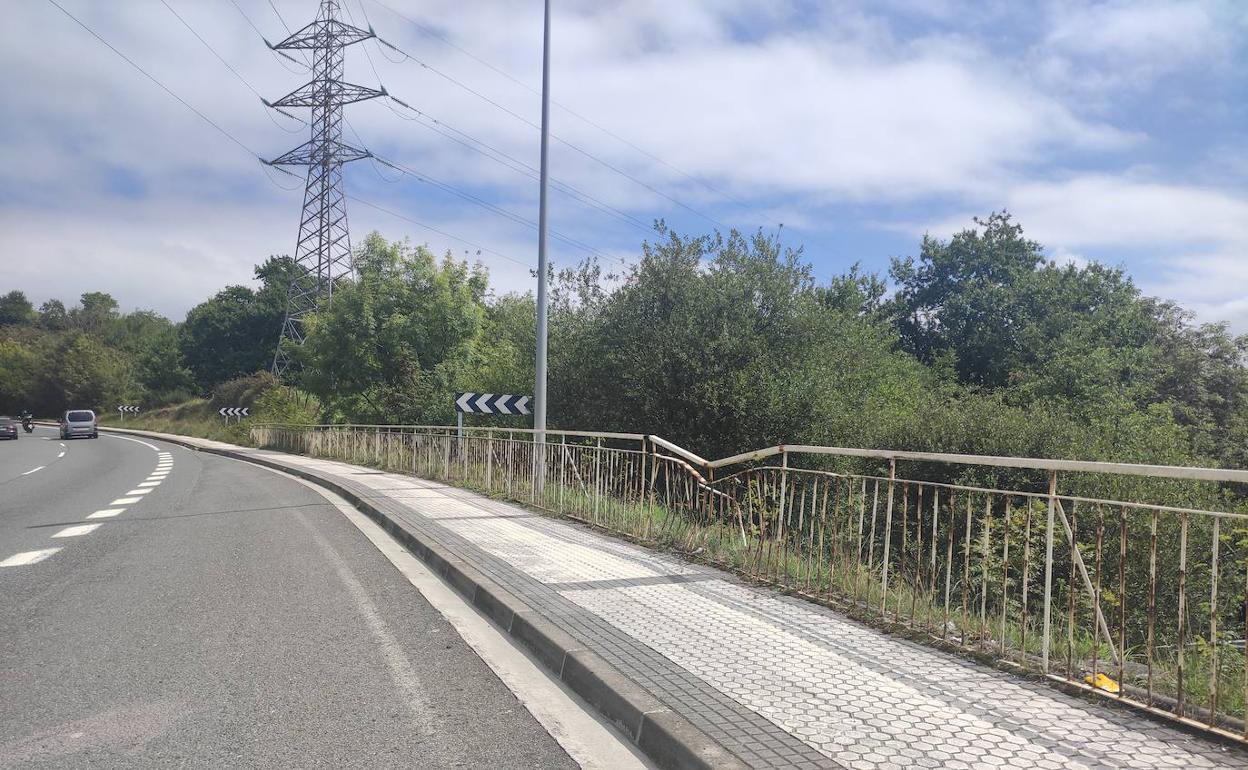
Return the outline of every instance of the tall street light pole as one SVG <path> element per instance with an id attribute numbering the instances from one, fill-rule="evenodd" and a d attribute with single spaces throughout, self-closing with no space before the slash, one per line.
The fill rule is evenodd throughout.
<path id="1" fill-rule="evenodd" d="M 534 397 L 534 418 L 535 440 L 541 446 L 545 441 L 547 396 L 547 345 L 548 341 L 547 320 L 547 277 L 548 269 L 547 246 L 547 204 L 550 59 L 550 0 L 545 0 L 544 9 L 543 64 L 541 108 L 540 191 L 538 234 L 538 283 L 537 296 L 535 388 Z M 538 483 L 544 478 L 544 463 L 539 466 Z"/>

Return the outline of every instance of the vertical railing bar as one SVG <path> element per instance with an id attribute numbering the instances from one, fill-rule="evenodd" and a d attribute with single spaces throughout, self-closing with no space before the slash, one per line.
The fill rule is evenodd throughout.
<path id="1" fill-rule="evenodd" d="M 981 582 L 979 634 L 981 642 L 988 633 L 987 622 L 987 600 L 989 585 L 989 567 L 991 544 L 991 510 L 993 498 L 992 493 L 985 493 L 984 527 L 981 557 Z"/>
<path id="2" fill-rule="evenodd" d="M 1127 654 L 1126 641 L 1126 608 L 1127 604 L 1126 571 L 1127 543 L 1127 522 L 1126 511 L 1125 507 L 1119 507 L 1119 579 L 1118 583 L 1119 621 L 1118 625 L 1119 635 L 1119 648 L 1117 678 L 1119 700 L 1125 696 L 1125 659 Z"/>
<path id="3" fill-rule="evenodd" d="M 1053 578 L 1053 554 L 1056 496 L 1057 471 L 1051 471 L 1049 481 L 1048 510 L 1045 538 L 1046 553 L 1043 616 L 1041 663 L 1043 672 L 1047 674 L 1050 668 L 1051 608 L 1052 600 Z"/>
<path id="4" fill-rule="evenodd" d="M 897 572 L 904 582 L 907 551 L 909 494 L 911 485 L 903 481 L 902 486 L 903 495 L 902 502 L 902 528 L 898 558 L 898 567 Z M 903 598 L 900 589 L 897 593 L 897 599 L 893 616 L 894 622 L 900 622 L 900 608 Z M 900 586 L 903 581 L 899 581 Z"/>
<path id="5" fill-rule="evenodd" d="M 926 631 L 930 636 L 933 616 L 935 612 L 935 603 L 937 576 L 936 572 L 937 560 L 938 527 L 939 509 L 939 487 L 932 487 L 932 524 L 930 542 L 930 558 L 927 597 L 927 615 L 925 627 Z"/>
<path id="6" fill-rule="evenodd" d="M 1002 527 L 1003 539 L 1002 562 L 1002 573 L 1000 651 L 1002 658 L 1006 657 L 1007 647 L 1007 619 L 1009 576 L 1009 560 L 1010 532 L 1012 509 L 1012 500 L 1007 496 L 1005 500 L 1004 516 Z"/>
<path id="7" fill-rule="evenodd" d="M 882 618 L 886 616 L 887 608 L 888 579 L 889 567 L 889 554 L 891 542 L 891 527 L 894 499 L 896 471 L 896 463 L 895 459 L 890 459 L 885 523 L 884 528 L 881 580 L 881 597 L 880 614 Z"/>
<path id="8" fill-rule="evenodd" d="M 1099 611 L 1102 594 L 1102 560 L 1104 527 L 1103 504 L 1097 504 L 1096 510 L 1097 514 L 1096 547 L 1094 565 L 1096 576 L 1094 595 L 1094 605 Z M 1101 634 L 1101 627 L 1094 616 L 1093 620 L 1094 630 L 1094 638 L 1092 670 L 1093 687 L 1099 687 L 1099 650 Z"/>
<path id="9" fill-rule="evenodd" d="M 1074 575 L 1076 571 L 1078 502 L 1073 502 L 1071 506 L 1068 534 L 1069 541 L 1069 570 L 1067 578 L 1068 599 L 1067 645 L 1066 668 L 1066 678 L 1071 681 L 1072 675 L 1074 648 L 1074 634 L 1075 596 Z"/>
<path id="10" fill-rule="evenodd" d="M 923 581 L 923 557 L 924 553 L 923 544 L 923 503 L 924 485 L 919 482 L 917 491 L 916 512 L 916 530 L 918 537 L 914 561 L 915 575 L 911 590 L 910 626 L 914 628 L 918 593 L 922 590 L 926 597 Z"/>
<path id="11" fill-rule="evenodd" d="M 970 553 L 972 538 L 972 494 L 968 491 L 966 497 L 966 503 L 965 526 L 963 548 L 963 567 L 961 599 L 961 613 L 962 619 L 960 631 L 960 643 L 966 647 L 968 640 L 969 613 L 970 571 Z"/>
<path id="12" fill-rule="evenodd" d="M 1176 712 L 1180 717 L 1184 716 L 1186 706 L 1185 689 L 1185 666 L 1187 585 L 1186 587 L 1187 570 L 1186 559 L 1187 555 L 1188 517 L 1187 513 L 1180 513 L 1180 548 L 1178 578 L 1177 660 L 1176 667 L 1177 701 Z"/>
<path id="13" fill-rule="evenodd" d="M 1210 590 L 1210 601 L 1209 620 L 1211 653 L 1210 676 L 1210 714 L 1208 723 L 1211 727 L 1216 725 L 1217 717 L 1219 666 L 1219 645 L 1217 632 L 1220 532 L 1221 518 L 1215 516 L 1213 521 Z M 1248 645 L 1244 651 L 1248 652 Z"/>
<path id="14" fill-rule="evenodd" d="M 949 522 L 945 563 L 945 584 L 943 608 L 944 608 L 941 639 L 947 641 L 949 629 L 951 606 L 950 608 L 953 553 L 953 542 L 956 525 L 956 494 L 950 489 L 948 506 L 949 514 Z"/>

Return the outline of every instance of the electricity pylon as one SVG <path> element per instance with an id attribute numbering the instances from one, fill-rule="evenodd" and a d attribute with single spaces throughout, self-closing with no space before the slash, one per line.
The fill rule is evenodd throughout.
<path id="1" fill-rule="evenodd" d="M 272 165 L 307 166 L 305 193 L 295 257 L 298 270 L 289 287 L 286 315 L 273 362 L 273 373 L 280 377 L 291 364 L 288 344 L 303 345 L 303 319 L 332 297 L 336 282 L 352 272 L 351 251 L 343 189 L 342 168 L 345 163 L 369 157 L 370 153 L 341 142 L 344 105 L 386 95 L 384 91 L 343 82 L 344 48 L 376 36 L 371 29 L 365 31 L 337 20 L 340 0 L 321 0 L 317 19 L 270 48 L 281 51 L 310 51 L 313 57 L 312 80 L 268 106 L 278 108 L 311 107 L 310 141 L 268 162 Z"/>

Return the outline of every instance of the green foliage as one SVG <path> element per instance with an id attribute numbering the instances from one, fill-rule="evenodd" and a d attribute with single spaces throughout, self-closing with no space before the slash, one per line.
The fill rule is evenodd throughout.
<path id="1" fill-rule="evenodd" d="M 0 326 L 21 325 L 28 325 L 34 323 L 37 317 L 32 304 L 21 290 L 14 290 L 0 296 Z"/>
<path id="2" fill-rule="evenodd" d="M 447 257 L 439 261 L 425 249 L 404 243 L 390 244 L 375 233 L 366 238 L 357 257 L 358 280 L 341 285 L 331 305 L 307 320 L 307 342 L 300 352 L 305 369 L 304 386 L 323 400 L 329 414 L 367 422 L 445 422 L 453 418 L 452 395 L 456 389 L 467 389 L 481 381 L 473 375 L 480 360 L 487 313 L 486 304 L 487 277 L 483 269 Z"/>
<path id="3" fill-rule="evenodd" d="M 890 283 L 855 266 L 821 284 L 800 252 L 761 232 L 684 236 L 660 223 L 636 264 L 609 276 L 593 260 L 551 275 L 549 392 L 551 426 L 658 433 L 707 455 L 722 455 L 779 442 L 1243 467 L 1248 463 L 1248 338 L 1232 336 L 1224 325 L 1196 324 L 1182 308 L 1144 296 L 1123 271 L 1096 264 L 1058 265 L 1006 213 L 995 213 L 947 240 L 925 237 L 917 256 L 893 262 Z M 254 271 L 260 287 L 227 286 L 176 324 L 144 310 L 121 315 L 112 296 L 90 291 L 73 309 L 51 299 L 35 312 L 20 291 L 0 300 L 0 410 L 35 404 L 54 412 L 72 398 L 101 404 L 124 398 L 152 407 L 216 390 L 211 404 L 259 407 L 285 420 L 450 424 L 456 391 L 532 393 L 536 308 L 531 293 L 492 295 L 485 269 L 373 233 L 356 253 L 358 275 L 335 286 L 333 303 L 307 319 L 297 391 L 251 375 L 269 369 L 291 282 L 303 275 L 289 258 L 269 258 Z M 468 423 L 524 426 L 525 420 L 468 417 Z"/>

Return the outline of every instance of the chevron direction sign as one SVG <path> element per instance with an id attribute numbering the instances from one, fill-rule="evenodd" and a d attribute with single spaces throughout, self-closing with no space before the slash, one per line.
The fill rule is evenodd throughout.
<path id="1" fill-rule="evenodd" d="M 124 405 L 122 406 L 118 406 L 118 411 L 124 415 L 126 413 L 136 413 L 140 411 L 139 407 L 135 406 Z"/>
<path id="2" fill-rule="evenodd" d="M 249 408 L 228 407 L 219 408 L 219 414 L 224 417 L 242 417 L 249 416 Z"/>
<path id="3" fill-rule="evenodd" d="M 455 400 L 456 411 L 460 413 L 495 415 L 527 415 L 531 413 L 529 407 L 531 396 L 524 396 L 504 394 L 496 394 L 460 393 Z"/>

